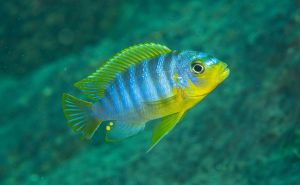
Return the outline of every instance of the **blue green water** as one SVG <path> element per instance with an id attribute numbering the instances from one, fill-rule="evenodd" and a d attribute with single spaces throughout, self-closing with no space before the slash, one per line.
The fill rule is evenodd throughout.
<path id="1" fill-rule="evenodd" d="M 0 184 L 9 185 L 30 184 L 129 185 L 282 185 L 300 185 L 300 85 L 299 81 L 300 67 L 300 0 L 277 1 L 273 0 L 220 0 L 216 1 L 200 0 L 123 1 L 119 0 L 103 1 L 98 0 L 74 1 L 69 0 L 61 1 L 26 1 L 13 0 L 1 2 L 0 11 L 0 130 Z M 71 85 L 83 78 L 100 66 L 102 62 L 125 47 L 142 42 L 155 42 L 163 44 L 175 50 L 195 50 L 210 53 L 226 62 L 232 71 L 230 77 L 195 107 L 188 112 L 180 123 L 149 154 L 145 152 L 150 141 L 151 127 L 134 137 L 119 143 L 107 143 L 103 141 L 103 128 L 100 128 L 91 141 L 83 141 L 67 127 L 61 108 L 61 96 L 64 91 L 80 97 L 80 92 Z"/>

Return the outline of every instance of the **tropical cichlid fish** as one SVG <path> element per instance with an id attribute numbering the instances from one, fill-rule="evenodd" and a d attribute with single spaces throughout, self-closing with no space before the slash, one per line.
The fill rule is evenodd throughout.
<path id="1" fill-rule="evenodd" d="M 62 99 L 62 103 L 64 114 L 68 121 L 67 124 L 76 132 L 82 134 L 84 138 L 90 139 L 93 135 L 101 123 L 105 123 L 106 141 L 118 141 L 136 134 L 144 129 L 145 125 L 148 121 L 160 118 L 160 122 L 153 127 L 150 150 L 168 133 L 169 133 L 182 118 L 187 110 L 193 107 L 214 89 L 219 84 L 227 78 L 230 72 L 225 63 L 205 53 L 193 51 L 174 51 L 163 45 L 152 43 L 147 43 L 129 47 L 118 53 L 105 63 L 95 72 L 86 78 L 74 84 L 78 88 L 89 98 L 93 101 L 93 103 L 79 99 L 71 95 L 64 93 Z"/>

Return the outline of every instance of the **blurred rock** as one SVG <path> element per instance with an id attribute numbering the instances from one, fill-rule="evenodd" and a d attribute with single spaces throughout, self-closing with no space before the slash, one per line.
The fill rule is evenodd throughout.
<path id="1" fill-rule="evenodd" d="M 244 185 L 293 185 L 300 184 L 300 106 L 299 102 L 300 90 L 299 78 L 300 70 L 300 28 L 297 20 L 299 1 L 276 1 L 271 0 L 237 1 L 171 1 L 167 0 L 160 3 L 135 1 L 119 4 L 115 28 L 110 39 L 100 39 L 99 43 L 85 48 L 78 53 L 41 65 L 40 69 L 24 76 L 14 78 L 1 74 L 0 97 L 0 104 L 4 106 L 0 114 L 1 127 L 0 132 L 0 184 L 120 184 L 124 185 L 183 184 L 197 185 L 201 184 Z M 80 92 L 71 85 L 92 72 L 114 53 L 130 45 L 146 41 L 164 43 L 175 50 L 191 49 L 209 52 L 228 63 L 231 69 L 231 76 L 202 102 L 188 112 L 182 122 L 149 153 L 144 153 L 150 141 L 150 128 L 137 136 L 120 143 L 104 143 L 102 127 L 96 134 L 92 141 L 82 141 L 66 127 L 61 108 L 61 95 L 64 91 L 80 96 Z M 76 38 L 75 34 L 70 34 L 70 29 L 66 29 L 60 35 L 61 42 L 68 43 Z M 49 21 L 59 19 L 54 16 Z M 88 30 L 90 25 L 83 25 Z"/>
<path id="2" fill-rule="evenodd" d="M 0 8 L 0 16 L 2 17 L 0 27 L 0 72 L 6 74 L 21 76 L 25 75 L 45 64 L 52 62 L 59 58 L 71 53 L 76 53 L 83 49 L 85 45 L 94 44 L 99 40 L 110 36 L 110 31 L 114 29 L 121 1 L 117 0 L 111 0 L 107 1 L 95 0 L 78 1 L 66 0 L 61 1 L 57 0 L 47 0 L 43 1 L 37 0 L 26 1 L 13 0 L 2 2 Z"/>

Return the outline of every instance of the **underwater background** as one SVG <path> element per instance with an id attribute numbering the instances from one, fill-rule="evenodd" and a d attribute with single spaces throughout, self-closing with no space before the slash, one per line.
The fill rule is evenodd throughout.
<path id="1" fill-rule="evenodd" d="M 0 184 L 6 185 L 33 184 L 46 185 L 50 184 L 75 185 L 212 185 L 300 185 L 300 12 L 300 0 L 191 0 L 131 1 L 111 0 L 107 1 L 93 0 L 78 1 L 64 0 L 34 0 L 28 1 L 12 0 L 1 2 L 0 11 L 0 142 Z M 150 142 L 151 128 L 135 136 L 120 143 L 105 143 L 103 137 L 103 128 L 100 128 L 91 141 L 83 141 L 67 127 L 61 106 L 61 96 L 64 91 L 80 97 L 81 93 L 72 85 L 97 69 L 101 64 L 115 53 L 131 45 L 145 42 L 154 42 L 164 44 L 174 50 L 195 50 L 210 53 L 229 64 L 231 71 L 229 78 L 186 114 L 183 120 L 149 153 L 145 152 Z"/>

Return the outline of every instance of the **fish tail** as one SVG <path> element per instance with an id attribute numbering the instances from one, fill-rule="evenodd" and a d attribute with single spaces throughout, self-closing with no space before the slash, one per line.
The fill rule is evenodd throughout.
<path id="1" fill-rule="evenodd" d="M 64 114 L 67 119 L 67 123 L 71 128 L 74 132 L 82 134 L 84 138 L 89 139 L 91 138 L 101 123 L 102 121 L 98 120 L 93 114 L 91 107 L 92 107 L 92 103 L 79 99 L 69 94 L 65 93 L 64 93 L 62 97 L 62 106 Z"/>

